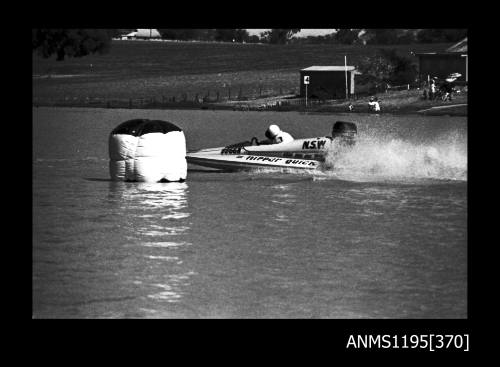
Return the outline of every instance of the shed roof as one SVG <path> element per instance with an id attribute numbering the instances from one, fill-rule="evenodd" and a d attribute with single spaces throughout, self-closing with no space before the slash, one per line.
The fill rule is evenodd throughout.
<path id="1" fill-rule="evenodd" d="M 432 55 L 445 56 L 454 57 L 458 56 L 465 57 L 467 56 L 467 52 L 463 53 L 459 52 L 429 52 L 425 53 L 417 53 L 413 54 L 416 56 L 427 55 Z"/>
<path id="2" fill-rule="evenodd" d="M 445 51 L 450 52 L 467 53 L 467 37 L 465 38 L 459 42 L 448 48 L 448 49 Z"/>
<path id="3" fill-rule="evenodd" d="M 354 71 L 356 67 L 352 66 L 312 66 L 307 68 L 301 69 L 301 71 L 345 71 L 347 68 L 347 71 Z"/>

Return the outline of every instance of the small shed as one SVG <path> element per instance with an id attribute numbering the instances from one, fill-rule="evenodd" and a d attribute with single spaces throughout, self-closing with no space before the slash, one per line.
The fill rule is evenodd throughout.
<path id="1" fill-rule="evenodd" d="M 307 86 L 307 98 L 332 99 L 340 99 L 346 97 L 346 71 L 347 73 L 347 88 L 349 96 L 354 95 L 355 75 L 360 73 L 356 70 L 354 66 L 312 66 L 301 70 L 300 71 L 300 93 L 301 97 L 306 97 L 306 86 L 304 82 L 305 77 L 308 77 L 309 83 Z"/>
<path id="2" fill-rule="evenodd" d="M 428 77 L 436 77 L 440 79 L 444 79 L 449 75 L 453 73 L 459 73 L 462 75 L 456 80 L 468 82 L 468 65 L 467 42 L 467 37 L 465 39 L 450 47 L 442 52 L 418 53 L 416 55 L 419 59 L 419 76 L 422 81 L 427 80 Z"/>

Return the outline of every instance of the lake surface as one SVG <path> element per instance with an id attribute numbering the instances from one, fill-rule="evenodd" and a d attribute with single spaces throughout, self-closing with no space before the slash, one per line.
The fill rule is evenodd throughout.
<path id="1" fill-rule="evenodd" d="M 174 110 L 126 110 L 71 108 L 33 108 L 33 318 L 467 318 L 467 117 L 402 116 L 357 114 L 326 115 L 301 113 Z M 336 158 L 333 169 L 315 173 L 262 171 L 241 173 L 222 173 L 190 167 L 186 183 L 130 183 L 109 181 L 108 165 L 108 134 L 123 121 L 135 118 L 163 119 L 175 123 L 185 131 L 188 149 L 214 147 L 247 140 L 255 135 L 261 140 L 268 125 L 274 122 L 297 138 L 329 135 L 335 120 L 356 121 L 359 134 L 357 146 Z"/>

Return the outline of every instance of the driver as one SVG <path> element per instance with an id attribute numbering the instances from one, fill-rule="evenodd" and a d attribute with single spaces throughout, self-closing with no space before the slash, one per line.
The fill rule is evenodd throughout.
<path id="1" fill-rule="evenodd" d="M 293 141 L 294 139 L 290 134 L 281 130 L 277 125 L 273 124 L 272 125 L 271 124 L 267 130 L 266 129 L 265 136 L 269 139 L 260 143 L 262 144 L 274 144 L 285 143 Z"/>

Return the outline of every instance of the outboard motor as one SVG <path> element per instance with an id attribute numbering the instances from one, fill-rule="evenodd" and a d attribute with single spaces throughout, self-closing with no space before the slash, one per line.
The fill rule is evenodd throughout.
<path id="1" fill-rule="evenodd" d="M 349 122 L 337 121 L 334 125 L 332 129 L 332 139 L 338 139 L 339 143 L 343 145 L 351 146 L 355 144 L 355 137 L 357 133 L 357 128 L 355 123 Z"/>
<path id="2" fill-rule="evenodd" d="M 187 175 L 186 146 L 184 133 L 178 126 L 166 121 L 142 119 L 136 119 L 123 122 L 110 132 L 109 139 L 109 169 L 112 180 L 120 181 L 163 182 L 184 181 Z"/>

